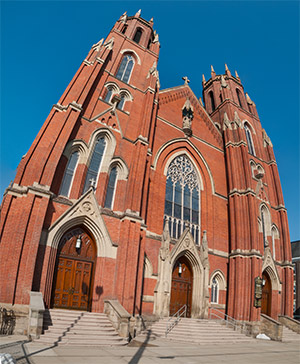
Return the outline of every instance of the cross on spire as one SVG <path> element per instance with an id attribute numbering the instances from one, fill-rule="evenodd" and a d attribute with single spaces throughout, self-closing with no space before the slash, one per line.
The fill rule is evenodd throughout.
<path id="1" fill-rule="evenodd" d="M 187 76 L 181 78 L 185 81 L 184 84 L 184 85 L 188 85 L 188 84 L 190 81 Z"/>

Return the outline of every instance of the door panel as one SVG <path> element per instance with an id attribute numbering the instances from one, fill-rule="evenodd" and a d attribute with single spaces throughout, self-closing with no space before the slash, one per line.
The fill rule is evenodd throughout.
<path id="1" fill-rule="evenodd" d="M 92 263 L 79 261 L 63 258 L 59 258 L 58 271 L 54 296 L 54 307 L 79 309 L 88 310 L 89 294 L 89 290 L 91 278 L 92 267 Z"/>

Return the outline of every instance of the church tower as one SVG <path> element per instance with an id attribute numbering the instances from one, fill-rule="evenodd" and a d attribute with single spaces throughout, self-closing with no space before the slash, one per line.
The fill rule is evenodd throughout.
<path id="1" fill-rule="evenodd" d="M 228 282 L 229 290 L 227 311 L 228 315 L 238 320 L 253 321 L 260 321 L 260 311 L 275 318 L 283 307 L 285 315 L 292 315 L 291 301 L 293 276 L 287 215 L 283 199 L 277 166 L 274 155 L 272 143 L 262 127 L 257 113 L 256 106 L 244 89 L 236 71 L 234 77 L 225 64 L 225 74 L 217 75 L 211 65 L 211 78 L 206 82 L 203 75 L 203 96 L 206 108 L 215 124 L 223 134 L 228 187 L 228 199 L 230 240 L 229 245 L 229 278 Z M 256 308 L 254 302 L 254 278 L 263 276 L 263 284 L 271 286 L 268 293 L 264 287 L 261 311 Z"/>
<path id="2" fill-rule="evenodd" d="M 143 265 L 143 250 L 140 235 L 144 221 L 141 213 L 143 180 L 137 177 L 145 173 L 148 145 L 153 133 L 153 122 L 157 110 L 158 72 L 156 68 L 160 46 L 157 33 L 153 29 L 153 19 L 145 21 L 138 11 L 133 17 L 124 13 L 115 24 L 107 37 L 94 44 L 57 104 L 53 106 L 49 115 L 26 155 L 22 158 L 13 184 L 6 189 L 1 212 L 1 224 L 0 269 L 1 285 L 0 302 L 15 304 L 28 304 L 30 291 L 41 291 L 47 306 L 52 304 L 56 265 L 66 263 L 54 263 L 57 252 L 67 253 L 61 250 L 62 240 L 67 241 L 76 256 L 74 244 L 79 239 L 79 245 L 93 239 L 93 254 L 87 252 L 85 258 L 93 264 L 87 271 L 83 270 L 80 274 L 87 275 L 99 294 L 87 292 L 85 297 L 79 297 L 78 308 L 86 308 L 96 311 L 103 310 L 103 301 L 98 299 L 101 292 L 107 297 L 117 297 L 126 309 L 132 313 L 138 305 L 136 298 L 140 290 L 142 276 L 137 273 Z M 64 303 L 58 286 L 53 305 L 77 308 L 75 298 Z M 99 271 L 113 272 L 117 265 L 117 270 L 110 275 L 99 275 Z M 114 227 L 109 233 L 107 228 Z M 76 275 L 78 271 L 70 272 Z"/>

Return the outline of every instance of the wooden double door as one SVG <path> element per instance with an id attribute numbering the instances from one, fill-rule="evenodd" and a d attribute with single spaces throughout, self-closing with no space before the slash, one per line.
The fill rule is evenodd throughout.
<path id="1" fill-rule="evenodd" d="M 267 273 L 263 273 L 262 277 L 265 282 L 265 283 L 262 290 L 262 296 L 261 309 L 261 313 L 271 316 L 271 309 L 272 291 L 272 287 L 270 278 L 268 274 Z"/>
<path id="2" fill-rule="evenodd" d="M 173 269 L 172 276 L 171 296 L 170 301 L 170 316 L 174 315 L 182 306 L 187 305 L 187 317 L 191 316 L 192 299 L 193 279 L 193 274 L 192 269 L 188 261 L 185 257 L 180 257 L 175 264 Z"/>
<path id="3" fill-rule="evenodd" d="M 56 266 L 54 287 L 53 294 L 53 307 L 60 308 L 72 309 L 89 310 L 91 305 L 92 288 L 93 282 L 93 277 L 95 266 L 96 251 L 93 239 L 85 232 L 82 229 L 78 228 L 70 231 L 64 236 L 61 242 Z M 80 248 L 76 248 L 76 241 L 79 239 L 81 243 Z"/>

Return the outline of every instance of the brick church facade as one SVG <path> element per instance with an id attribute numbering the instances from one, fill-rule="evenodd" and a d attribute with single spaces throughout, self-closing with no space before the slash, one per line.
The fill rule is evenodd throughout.
<path id="1" fill-rule="evenodd" d="M 132 315 L 169 316 L 186 304 L 188 316 L 206 318 L 213 307 L 240 321 L 258 323 L 262 312 L 276 320 L 279 314 L 292 316 L 293 274 L 288 222 L 272 143 L 261 125 L 254 103 L 246 93 L 237 73 L 233 76 L 226 65 L 225 74 L 217 75 L 213 69 L 209 81 L 203 80 L 203 100 L 196 97 L 185 78 L 181 86 L 160 90 L 157 66 L 160 46 L 158 35 L 153 29 L 153 21 L 144 21 L 139 12 L 134 16 L 122 15 L 106 38 L 93 46 L 59 101 L 53 108 L 29 150 L 19 164 L 14 182 L 6 189 L 1 209 L 0 279 L 1 283 L 0 304 L 28 307 L 31 291 L 41 292 L 46 306 L 103 312 L 105 299 L 116 299 Z M 256 295 L 255 280 L 258 276 L 263 280 L 262 297 Z"/>

